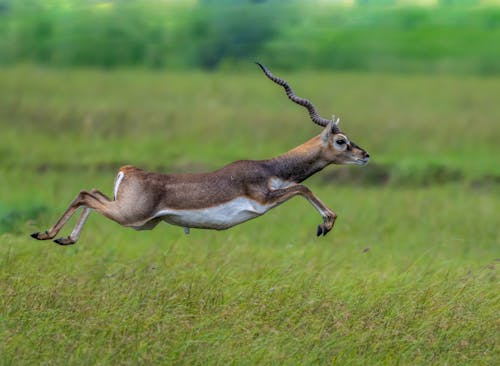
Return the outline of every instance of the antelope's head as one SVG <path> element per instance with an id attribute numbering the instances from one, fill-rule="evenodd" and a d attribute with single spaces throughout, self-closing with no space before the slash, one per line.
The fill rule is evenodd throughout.
<path id="1" fill-rule="evenodd" d="M 352 141 L 338 128 L 339 118 L 332 116 L 332 118 L 326 126 L 320 135 L 320 138 L 323 145 L 323 153 L 328 161 L 330 161 L 335 164 L 347 164 L 364 165 L 368 163 L 370 155 L 367 152 Z"/>
<path id="2" fill-rule="evenodd" d="M 323 158 L 334 164 L 347 164 L 364 165 L 368 163 L 370 157 L 368 153 L 348 138 L 346 134 L 341 131 L 339 127 L 339 118 L 332 116 L 331 120 L 323 118 L 319 115 L 310 101 L 295 95 L 292 89 L 286 81 L 273 75 L 265 66 L 257 62 L 260 67 L 268 78 L 277 84 L 283 87 L 289 99 L 295 103 L 304 107 L 308 110 L 311 120 L 315 123 L 324 128 L 320 135 L 321 149 Z"/>

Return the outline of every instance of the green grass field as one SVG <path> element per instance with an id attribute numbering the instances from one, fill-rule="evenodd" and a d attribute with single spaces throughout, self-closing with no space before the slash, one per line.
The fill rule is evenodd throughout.
<path id="1" fill-rule="evenodd" d="M 304 110 L 289 102 L 281 91 L 258 71 L 241 73 L 158 73 L 142 71 L 53 71 L 25 67 L 0 70 L 0 365 L 167 364 L 307 365 L 312 364 L 495 365 L 500 358 L 499 287 L 500 138 L 499 78 L 345 73 L 276 73 L 289 81 L 298 95 L 310 98 L 325 117 L 334 112 L 341 117 L 341 127 L 354 141 L 368 150 L 373 158 L 367 167 L 329 167 L 305 183 L 339 215 L 335 229 L 324 238 L 316 238 L 315 231 L 322 218 L 303 198 L 291 200 L 262 217 L 224 232 L 193 230 L 187 237 L 179 227 L 162 225 L 150 232 L 134 232 L 93 213 L 76 246 L 64 247 L 31 239 L 28 234 L 50 227 L 79 191 L 96 187 L 111 195 L 116 168 L 125 163 L 167 172 L 211 170 L 234 160 L 267 158 L 282 153 L 320 132 L 308 119 Z"/>

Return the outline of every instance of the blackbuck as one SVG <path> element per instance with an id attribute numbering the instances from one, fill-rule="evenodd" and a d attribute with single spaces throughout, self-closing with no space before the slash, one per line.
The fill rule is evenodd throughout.
<path id="1" fill-rule="evenodd" d="M 139 230 L 150 230 L 162 221 L 182 227 L 188 234 L 190 228 L 223 230 L 262 215 L 271 209 L 298 195 L 307 199 L 322 216 L 323 222 L 317 227 L 317 236 L 325 235 L 332 229 L 337 215 L 307 188 L 301 182 L 330 164 L 348 164 L 365 165 L 369 159 L 369 154 L 353 142 L 338 127 L 339 119 L 333 116 L 331 120 L 320 117 L 310 101 L 296 96 L 286 81 L 273 75 L 266 67 L 258 63 L 266 76 L 275 83 L 283 87 L 289 99 L 307 109 L 313 122 L 324 128 L 318 136 L 283 154 L 268 160 L 247 160 L 234 162 L 214 172 L 194 174 L 163 174 L 150 172 L 128 165 L 120 168 L 115 179 L 112 200 L 96 189 L 81 191 L 56 223 L 48 231 L 32 233 L 32 237 L 40 240 L 53 239 L 78 208 L 84 208 L 70 236 L 54 240 L 61 245 L 74 244 L 78 239 L 81 231 L 90 213 L 94 210 L 121 225 Z"/>

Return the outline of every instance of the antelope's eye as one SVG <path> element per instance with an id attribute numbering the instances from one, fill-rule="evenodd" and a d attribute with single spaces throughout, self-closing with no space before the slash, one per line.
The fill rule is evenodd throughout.
<path id="1" fill-rule="evenodd" d="M 344 139 L 340 139 L 335 142 L 339 145 L 343 145 L 347 143 L 346 142 Z"/>

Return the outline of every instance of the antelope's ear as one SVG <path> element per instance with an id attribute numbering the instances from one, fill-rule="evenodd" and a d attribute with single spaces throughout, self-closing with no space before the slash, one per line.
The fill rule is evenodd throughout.
<path id="1" fill-rule="evenodd" d="M 335 119 L 332 119 L 324 129 L 320 135 L 323 144 L 327 145 L 330 139 L 332 132 L 336 125 L 335 123 Z"/>

